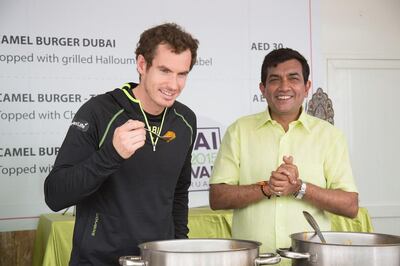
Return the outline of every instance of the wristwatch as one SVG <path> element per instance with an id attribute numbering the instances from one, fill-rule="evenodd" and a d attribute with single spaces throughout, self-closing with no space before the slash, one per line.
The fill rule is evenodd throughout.
<path id="1" fill-rule="evenodd" d="M 302 199 L 306 192 L 306 182 L 301 181 L 301 185 L 299 191 L 294 194 L 295 198 L 298 199 Z"/>

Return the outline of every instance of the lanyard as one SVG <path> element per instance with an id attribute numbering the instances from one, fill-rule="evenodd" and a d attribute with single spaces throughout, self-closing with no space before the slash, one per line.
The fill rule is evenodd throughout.
<path id="1" fill-rule="evenodd" d="M 156 136 L 152 134 L 155 134 L 151 131 L 150 127 L 145 111 L 144 111 L 142 106 L 140 100 L 136 99 L 130 95 L 128 91 L 126 89 L 122 89 L 126 96 L 132 101 L 138 104 L 142 113 L 142 114 L 144 117 L 145 123 L 149 133 L 151 142 L 153 147 L 153 151 L 155 152 L 156 150 L 156 146 L 159 138 Z M 161 133 L 165 118 L 167 111 L 167 106 L 164 110 L 164 112 L 158 132 L 155 132 L 159 135 Z"/>

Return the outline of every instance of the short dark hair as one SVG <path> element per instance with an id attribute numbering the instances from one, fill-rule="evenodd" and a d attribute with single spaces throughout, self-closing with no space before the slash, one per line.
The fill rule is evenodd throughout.
<path id="1" fill-rule="evenodd" d="M 178 54 L 185 51 L 185 50 L 189 49 L 191 53 L 191 61 L 190 70 L 191 70 L 196 61 L 197 56 L 197 52 L 199 41 L 193 38 L 190 34 L 186 32 L 178 25 L 174 23 L 166 23 L 151 28 L 143 32 L 141 35 L 135 51 L 137 60 L 139 55 L 142 55 L 146 61 L 148 69 L 152 64 L 156 50 L 159 44 L 166 44 L 170 46 L 173 52 Z"/>
<path id="2" fill-rule="evenodd" d="M 268 68 L 275 67 L 279 64 L 289 60 L 294 59 L 300 62 L 302 66 L 302 72 L 305 84 L 307 83 L 309 76 L 310 72 L 310 68 L 308 64 L 306 59 L 298 51 L 288 48 L 281 48 L 272 51 L 266 55 L 263 61 L 261 71 L 261 83 L 265 85 L 268 74 Z"/>

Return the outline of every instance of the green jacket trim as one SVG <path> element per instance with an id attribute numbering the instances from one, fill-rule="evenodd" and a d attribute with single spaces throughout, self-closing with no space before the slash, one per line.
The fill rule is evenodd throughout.
<path id="1" fill-rule="evenodd" d="M 111 126 L 111 125 L 118 116 L 123 112 L 124 112 L 124 109 L 119 110 L 114 116 L 113 116 L 109 122 L 103 135 L 101 139 L 99 144 L 99 148 L 103 145 L 104 141 L 109 130 Z"/>

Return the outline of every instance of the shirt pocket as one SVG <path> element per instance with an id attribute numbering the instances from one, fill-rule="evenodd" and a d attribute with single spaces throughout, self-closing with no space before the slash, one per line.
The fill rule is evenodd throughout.
<path id="1" fill-rule="evenodd" d="M 318 186 L 322 188 L 326 188 L 326 183 L 327 185 L 326 179 L 324 175 L 324 171 L 323 164 L 311 163 L 305 163 L 303 164 L 299 164 L 298 167 L 299 173 L 299 177 L 302 181 L 311 183 Z"/>
<path id="2" fill-rule="evenodd" d="M 81 251 L 81 259 L 89 259 L 94 257 L 97 260 L 101 261 L 106 264 L 111 265 L 118 263 L 119 254 L 122 248 L 122 244 L 126 238 L 121 230 L 123 227 L 119 217 L 113 216 L 98 212 L 92 211 L 88 222 L 84 231 L 84 234 L 80 249 Z"/>

